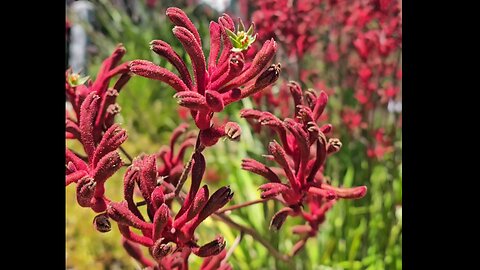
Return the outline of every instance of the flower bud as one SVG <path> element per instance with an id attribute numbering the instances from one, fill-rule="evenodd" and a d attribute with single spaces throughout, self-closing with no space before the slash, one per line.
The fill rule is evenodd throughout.
<path id="1" fill-rule="evenodd" d="M 232 122 L 228 122 L 225 126 L 225 132 L 228 138 L 233 141 L 238 141 L 240 140 L 240 136 L 242 131 L 238 123 Z"/>
<path id="2" fill-rule="evenodd" d="M 193 248 L 192 250 L 197 256 L 202 257 L 208 257 L 212 256 L 217 255 L 221 252 L 222 252 L 226 245 L 226 242 L 222 236 L 218 236 L 216 239 L 198 248 Z"/>
<path id="3" fill-rule="evenodd" d="M 109 232 L 111 229 L 111 224 L 109 220 L 108 216 L 106 213 L 102 213 L 94 217 L 93 223 L 96 230 L 103 233 Z"/>
<path id="4" fill-rule="evenodd" d="M 287 216 L 293 213 L 293 209 L 292 209 L 288 207 L 284 207 L 284 208 L 277 212 L 272 218 L 270 225 L 270 230 L 278 231 L 286 220 Z"/>
<path id="5" fill-rule="evenodd" d="M 339 139 L 335 138 L 330 138 L 327 145 L 327 153 L 329 154 L 333 154 L 337 152 L 341 149 L 342 145 L 341 141 Z"/>

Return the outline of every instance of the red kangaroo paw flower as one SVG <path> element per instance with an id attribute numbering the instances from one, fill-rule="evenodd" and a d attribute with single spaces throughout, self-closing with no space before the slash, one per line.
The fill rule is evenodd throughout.
<path id="1" fill-rule="evenodd" d="M 231 103 L 247 97 L 252 95 L 262 90 L 266 87 L 273 83 L 278 79 L 280 72 L 281 68 L 281 64 L 273 64 L 268 68 L 256 79 L 255 83 L 245 87 L 239 93 L 234 89 L 229 92 L 223 94 L 225 104 L 227 105 Z"/>
<path id="2" fill-rule="evenodd" d="M 242 169 L 249 171 L 264 177 L 265 178 L 271 182 L 276 183 L 281 183 L 280 179 L 279 178 L 270 168 L 265 165 L 264 164 L 252 159 L 242 159 L 242 163 L 241 165 Z"/>
<path id="3" fill-rule="evenodd" d="M 171 221 L 170 212 L 170 210 L 166 204 L 162 204 L 157 210 L 154 217 L 153 222 L 153 239 L 154 241 L 158 240 L 161 236 L 164 229 Z"/>
<path id="4" fill-rule="evenodd" d="M 89 207 L 91 206 L 91 202 L 95 192 L 96 182 L 91 177 L 87 176 L 84 177 L 77 182 L 76 193 L 77 200 L 78 204 L 82 207 Z"/>
<path id="5" fill-rule="evenodd" d="M 229 30 L 233 31 L 235 26 L 234 27 L 234 23 L 233 19 L 227 14 L 225 13 L 220 17 L 219 17 L 218 21 L 220 25 L 221 25 L 225 28 L 229 29 Z"/>
<path id="6" fill-rule="evenodd" d="M 201 257 L 208 257 L 212 256 L 217 255 L 223 251 L 226 245 L 226 242 L 223 237 L 219 236 L 216 239 L 198 248 L 192 248 L 193 253 L 198 256 Z"/>
<path id="7" fill-rule="evenodd" d="M 312 231 L 313 230 L 311 226 L 309 225 L 297 225 L 293 227 L 292 228 L 292 232 L 295 234 L 310 234 Z"/>
<path id="8" fill-rule="evenodd" d="M 196 42 L 201 45 L 201 39 L 199 34 L 195 26 L 187 16 L 181 9 L 174 7 L 169 7 L 171 8 L 167 8 L 166 13 L 171 22 L 177 26 L 183 27 L 187 29 L 192 33 L 195 38 Z"/>
<path id="9" fill-rule="evenodd" d="M 271 65 L 264 71 L 258 76 L 254 84 L 255 87 L 249 91 L 242 91 L 242 97 L 247 97 L 272 84 L 279 78 L 281 70 L 281 64 L 279 63 L 277 64 L 273 64 Z"/>
<path id="10" fill-rule="evenodd" d="M 96 230 L 102 233 L 105 233 L 111 231 L 111 224 L 108 217 L 109 216 L 104 213 L 102 213 L 94 217 L 93 224 Z"/>
<path id="11" fill-rule="evenodd" d="M 264 112 L 252 109 L 241 109 L 240 112 L 240 117 L 248 119 L 258 119 L 262 116 Z"/>
<path id="12" fill-rule="evenodd" d="M 113 87 L 113 89 L 115 89 L 119 92 L 126 84 L 131 78 L 131 74 L 128 72 L 122 74 Z M 128 65 L 127 66 L 127 70 L 129 70 Z M 129 65 L 129 62 L 128 63 Z"/>
<path id="13" fill-rule="evenodd" d="M 153 63 L 149 61 L 143 60 L 135 60 L 130 62 L 129 67 L 130 71 L 137 75 L 145 77 L 151 79 L 162 81 L 168 84 L 178 92 L 185 91 L 189 91 L 189 89 L 186 85 L 177 75 L 166 69 L 162 67 L 158 66 Z"/>
<path id="14" fill-rule="evenodd" d="M 326 150 L 327 143 L 326 139 L 323 133 L 319 133 L 319 136 L 316 143 L 317 147 L 316 148 L 316 157 L 311 167 L 310 172 L 307 178 L 307 183 L 312 182 L 314 179 L 316 174 L 321 167 L 325 161 L 327 154 L 327 148 Z"/>
<path id="15" fill-rule="evenodd" d="M 308 123 L 310 122 L 316 125 L 313 113 L 309 107 L 307 106 L 302 105 L 298 105 L 295 109 L 296 111 L 296 115 L 297 119 L 300 119 L 304 122 Z"/>
<path id="16" fill-rule="evenodd" d="M 203 130 L 202 131 L 200 135 L 200 140 L 203 145 L 208 146 L 212 146 L 216 144 L 220 138 L 226 135 L 225 130 L 224 128 L 214 127 L 210 127 L 210 128 Z"/>
<path id="17" fill-rule="evenodd" d="M 102 128 L 104 123 L 105 117 L 107 113 L 107 109 L 109 105 L 115 104 L 117 96 L 119 94 L 117 90 L 112 88 L 110 88 L 106 91 L 105 91 L 101 99 L 101 104 L 99 108 L 95 122 L 95 126 L 98 128 Z"/>
<path id="18" fill-rule="evenodd" d="M 129 226 L 118 223 L 118 227 L 121 234 L 127 239 L 131 241 L 142 245 L 148 247 L 150 247 L 154 244 L 151 238 L 139 235 L 135 233 L 131 232 Z"/>
<path id="19" fill-rule="evenodd" d="M 291 251 L 292 256 L 294 256 L 305 246 L 307 239 L 302 239 L 300 240 L 294 244 L 293 248 L 292 249 L 292 253 Z"/>
<path id="20" fill-rule="evenodd" d="M 305 104 L 304 103 L 303 96 L 301 87 L 300 86 L 297 82 L 293 81 L 290 81 L 287 85 L 293 98 L 295 111 L 295 116 L 298 116 L 299 107 L 297 106 Z"/>
<path id="21" fill-rule="evenodd" d="M 221 208 L 229 202 L 232 198 L 234 194 L 231 190 L 229 186 L 227 186 L 219 189 L 214 193 L 211 195 L 208 201 L 200 213 L 199 212 L 198 218 L 200 222 L 207 218 L 209 216 L 214 212 Z"/>
<path id="22" fill-rule="evenodd" d="M 173 49 L 169 44 L 161 40 L 154 40 L 150 42 L 150 49 L 159 55 L 165 58 L 177 69 L 179 73 L 181 78 L 185 84 L 188 89 L 193 89 L 193 83 L 189 72 L 187 67 L 186 67 L 185 63 L 177 53 Z"/>
<path id="23" fill-rule="evenodd" d="M 134 228 L 147 230 L 151 231 L 153 228 L 152 224 L 141 220 L 128 209 L 127 203 L 124 201 L 119 203 L 111 202 L 107 207 L 106 212 L 110 218 L 121 224 L 134 227 Z"/>
<path id="24" fill-rule="evenodd" d="M 314 109 L 313 110 L 314 119 L 317 120 L 322 114 L 327 104 L 328 100 L 328 98 L 327 94 L 323 91 L 321 91 L 320 96 L 317 98 Z"/>
<path id="25" fill-rule="evenodd" d="M 323 125 L 321 128 L 320 126 L 320 131 L 325 134 L 329 134 L 332 131 L 333 127 L 331 124 L 327 124 Z"/>
<path id="26" fill-rule="evenodd" d="M 284 208 L 277 212 L 272 218 L 270 225 L 270 230 L 278 231 L 282 226 L 286 219 L 288 215 L 292 215 L 294 212 L 292 208 L 288 207 L 284 207 Z"/>
<path id="27" fill-rule="evenodd" d="M 130 256 L 140 263 L 143 267 L 154 267 L 154 263 L 149 260 L 144 256 L 142 251 L 138 245 L 139 244 L 133 243 L 135 242 L 130 241 L 124 237 L 122 237 L 122 245 L 129 255 Z"/>
<path id="28" fill-rule="evenodd" d="M 117 150 L 120 145 L 125 142 L 128 136 L 127 135 L 126 130 L 121 129 L 118 125 L 112 125 L 105 133 L 102 139 L 96 148 L 92 160 L 93 167 L 96 167 L 99 160 L 103 157 L 110 152 Z"/>
<path id="29" fill-rule="evenodd" d="M 198 215 L 193 218 L 191 222 L 187 223 L 182 229 L 182 233 L 185 238 L 190 238 L 193 234 L 198 225 L 202 222 L 209 216 L 216 211 L 221 208 L 229 202 L 232 198 L 234 193 L 231 191 L 230 187 L 226 186 L 228 187 L 223 187 L 219 189 L 211 195 L 209 199 L 203 208 Z"/>
<path id="30" fill-rule="evenodd" d="M 139 178 L 137 178 L 139 188 L 141 193 L 147 204 L 147 212 L 151 220 L 155 214 L 155 210 L 150 197 L 152 193 L 156 187 L 157 183 L 157 179 L 156 156 L 154 155 L 143 155 L 133 160 L 133 166 L 140 168 L 139 174 Z"/>
<path id="31" fill-rule="evenodd" d="M 239 53 L 231 53 L 228 61 L 227 61 L 219 67 L 209 80 L 213 82 L 209 85 L 209 89 L 213 91 L 218 91 L 219 88 L 233 79 L 241 73 L 243 69 L 245 64 L 245 60 L 243 54 Z M 227 70 L 225 73 L 225 67 Z"/>
<path id="32" fill-rule="evenodd" d="M 153 205 L 155 209 L 158 209 L 165 201 L 165 196 L 163 191 L 161 187 L 157 186 L 151 195 L 151 200 Z"/>
<path id="33" fill-rule="evenodd" d="M 123 164 L 119 155 L 116 151 L 112 151 L 101 158 L 98 162 L 98 163 L 93 172 L 93 176 L 95 180 L 99 185 L 104 182 L 116 172 L 122 165 Z M 96 192 L 96 197 L 98 197 L 97 194 L 101 193 Z M 101 195 L 100 196 L 104 194 L 102 192 Z"/>
<path id="34" fill-rule="evenodd" d="M 320 188 L 330 191 L 334 192 L 338 198 L 353 199 L 359 199 L 365 196 L 365 195 L 367 191 L 367 187 L 366 186 L 362 186 L 350 188 L 346 188 L 334 187 L 324 183 L 322 183 Z"/>
<path id="35" fill-rule="evenodd" d="M 292 169 L 289 164 L 285 150 L 275 141 L 273 141 L 269 143 L 269 151 L 273 156 L 276 162 L 283 168 L 292 188 L 297 191 L 301 190 L 300 189 L 300 184 L 297 180 L 294 174 Z"/>
<path id="36" fill-rule="evenodd" d="M 89 175 L 88 174 L 87 171 L 82 170 L 80 171 L 76 171 L 67 175 L 66 178 L 66 186 L 74 182 L 76 183 L 85 176 Z"/>
<path id="37" fill-rule="evenodd" d="M 317 98 L 317 93 L 314 91 L 315 90 L 310 88 L 306 90 L 305 95 L 305 99 L 308 106 L 313 110 L 314 109 L 318 96 Z"/>
<path id="38" fill-rule="evenodd" d="M 172 243 L 165 243 L 164 239 L 162 237 L 155 242 L 151 248 L 151 253 L 153 258 L 158 261 L 159 260 L 172 253 L 174 249 L 174 247 Z"/>
<path id="39" fill-rule="evenodd" d="M 280 183 L 268 183 L 260 186 L 259 188 L 262 192 L 260 198 L 265 199 L 273 198 L 282 193 L 290 189 L 290 187 L 284 184 Z"/>
<path id="40" fill-rule="evenodd" d="M 223 110 L 224 106 L 224 103 L 221 94 L 218 93 L 218 92 L 207 90 L 205 93 L 205 100 L 209 108 L 210 109 L 215 112 L 219 112 Z"/>
<path id="41" fill-rule="evenodd" d="M 180 92 L 176 93 L 173 97 L 177 100 L 177 103 L 181 106 L 197 111 L 207 111 L 207 113 L 210 109 L 209 105 L 207 103 L 206 97 L 196 92 L 190 91 L 187 92 Z"/>
<path id="42" fill-rule="evenodd" d="M 126 50 L 122 44 L 118 44 L 111 56 L 104 60 L 101 66 L 100 70 L 97 75 L 97 78 L 91 87 L 90 87 L 94 93 L 100 96 L 104 94 L 102 93 L 107 90 L 109 80 L 107 79 L 109 71 L 114 68 L 125 54 Z"/>
<path id="43" fill-rule="evenodd" d="M 205 206 L 209 198 L 209 192 L 208 188 L 205 184 L 197 193 L 195 198 L 192 204 L 187 213 L 187 220 L 190 220 L 198 214 Z"/>
<path id="44" fill-rule="evenodd" d="M 225 133 L 228 138 L 233 141 L 239 141 L 242 132 L 241 127 L 237 124 L 239 123 L 231 122 L 227 122 L 224 127 Z"/>
<path id="45" fill-rule="evenodd" d="M 74 136 L 72 137 L 75 138 L 79 140 L 81 140 L 81 131 L 77 124 L 74 122 L 68 119 L 66 121 L 66 126 L 65 131 L 70 133 Z"/>
<path id="46" fill-rule="evenodd" d="M 184 27 L 175 26 L 172 31 L 177 38 L 182 44 L 184 48 L 187 52 L 192 62 L 197 90 L 198 93 L 203 95 L 205 91 L 206 81 L 206 64 L 204 55 L 201 47 L 201 43 L 196 41 L 191 31 Z"/>
<path id="47" fill-rule="evenodd" d="M 214 70 L 215 72 L 216 62 L 220 50 L 221 42 L 221 28 L 219 24 L 215 22 L 210 22 L 209 28 L 210 36 L 210 51 L 208 59 L 208 68 L 209 74 L 213 74 Z"/>
<path id="48" fill-rule="evenodd" d="M 268 64 L 273 57 L 276 51 L 276 42 L 272 39 L 267 41 L 263 45 L 261 49 L 256 55 L 252 62 L 250 68 L 246 70 L 239 76 L 233 80 L 227 85 L 223 87 L 218 91 L 225 92 L 236 87 L 238 87 L 251 80 L 259 74 L 261 74 Z M 273 78 L 267 76 L 260 82 L 265 83 L 271 80 Z"/>
<path id="49" fill-rule="evenodd" d="M 183 213 L 182 215 L 177 215 L 175 219 L 173 227 L 177 228 L 181 228 L 187 222 L 196 216 L 204 207 L 208 200 L 209 195 L 209 191 L 207 186 L 205 184 L 197 193 L 191 207 L 189 207 L 188 211 Z"/>
<path id="50" fill-rule="evenodd" d="M 125 62 L 112 69 L 108 72 L 107 76 L 105 76 L 105 80 L 109 80 L 115 76 L 120 74 L 124 74 L 128 73 L 129 69 L 128 70 L 129 62 Z M 102 95 L 104 94 L 107 89 L 106 88 L 103 92 L 102 90 Z M 115 88 L 117 90 L 121 90 L 116 88 Z"/>
<path id="51" fill-rule="evenodd" d="M 340 140 L 336 138 L 330 138 L 327 145 L 327 153 L 329 154 L 333 154 L 341 150 L 342 144 Z"/>
<path id="52" fill-rule="evenodd" d="M 336 193 L 330 190 L 322 189 L 314 187 L 310 187 L 308 190 L 308 192 L 314 194 L 319 195 L 327 200 L 333 200 L 337 198 L 337 197 Z"/>
<path id="53" fill-rule="evenodd" d="M 208 129 L 211 125 L 211 119 L 213 116 L 213 112 L 201 111 L 199 111 L 197 115 L 196 113 L 195 119 L 195 123 L 197 127 L 201 130 L 203 130 Z"/>
<path id="54" fill-rule="evenodd" d="M 80 113 L 80 121 L 81 141 L 90 162 L 93 156 L 95 150 L 94 129 L 94 123 L 95 117 L 99 107 L 99 101 L 100 97 L 93 92 L 86 97 L 81 106 Z"/>
<path id="55" fill-rule="evenodd" d="M 228 264 L 222 264 L 222 260 L 226 257 L 227 251 L 226 249 L 223 249 L 218 255 L 214 256 L 206 257 L 202 263 L 200 267 L 200 270 L 225 270 L 230 269 Z"/>
<path id="56" fill-rule="evenodd" d="M 105 126 L 107 126 L 108 127 L 113 125 L 115 116 L 121 111 L 121 107 L 116 103 L 108 106 L 106 110 L 106 114 L 104 122 Z"/>
<path id="57" fill-rule="evenodd" d="M 140 170 L 137 166 L 133 165 L 129 166 L 125 174 L 124 179 L 124 198 L 128 205 L 128 209 L 140 219 L 145 222 L 145 220 L 142 215 L 135 203 L 133 198 L 134 194 L 135 182 L 139 181 L 140 173 L 139 175 Z"/>
<path id="58" fill-rule="evenodd" d="M 184 123 L 181 123 L 178 127 L 173 130 L 170 141 L 170 161 L 173 162 L 173 156 L 175 145 L 175 144 L 180 136 L 186 132 L 188 127 L 188 124 Z"/>

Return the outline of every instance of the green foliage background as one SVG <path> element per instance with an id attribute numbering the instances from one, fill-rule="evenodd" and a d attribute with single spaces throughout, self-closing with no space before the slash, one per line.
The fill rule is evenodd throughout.
<path id="1" fill-rule="evenodd" d="M 327 159 L 326 175 L 330 176 L 334 185 L 352 186 L 367 185 L 368 191 L 367 196 L 359 201 L 339 200 L 327 215 L 327 220 L 321 227 L 317 238 L 309 240 L 305 248 L 289 264 L 278 261 L 249 236 L 245 235 L 229 260 L 234 269 L 301 269 L 316 270 L 339 269 L 363 269 L 374 270 L 402 268 L 402 201 L 401 132 L 397 132 L 394 152 L 387 154 L 381 161 L 369 160 L 365 154 L 365 146 L 352 136 L 339 136 L 343 143 L 342 151 Z M 101 31 L 84 23 L 92 42 L 98 50 L 89 60 L 88 74 L 94 77 L 102 60 L 109 55 L 117 43 L 123 43 L 128 51 L 123 60 L 147 59 L 167 67 L 172 67 L 149 50 L 149 42 L 154 39 L 162 39 L 170 43 L 186 62 L 190 61 L 171 32 L 172 25 L 166 19 L 161 7 L 150 11 L 139 1 L 137 9 L 141 22 L 134 22 L 125 11 L 114 6 L 109 0 L 94 1 L 96 9 L 95 14 L 97 29 L 100 25 Z M 180 122 L 172 90 L 164 84 L 134 76 L 119 95 L 118 102 L 123 109 L 117 120 L 128 132 L 129 138 L 123 147 L 133 156 L 143 153 L 154 153 L 169 142 L 170 133 Z M 91 224 L 95 214 L 89 209 L 80 208 L 76 203 L 75 186 L 66 187 L 66 247 L 67 269 L 140 269 L 138 264 L 125 253 L 120 243 L 120 234 L 116 228 L 105 234 L 98 233 Z M 263 178 L 240 169 L 241 159 L 249 156 L 262 161 L 261 155 L 267 153 L 266 147 L 239 115 L 238 110 L 253 106 L 249 100 L 233 105 L 218 116 L 239 122 L 243 131 L 240 143 L 223 141 L 206 150 L 207 170 L 215 171 L 220 178 L 218 182 L 206 180 L 212 190 L 224 185 L 230 185 L 235 194 L 231 205 L 259 198 L 258 186 L 264 182 Z M 268 228 L 271 217 L 281 208 L 276 202 L 264 203 L 233 211 L 230 215 L 236 222 L 255 229 L 282 253 L 288 253 L 298 239 L 290 230 L 291 226 L 301 223 L 299 219 L 289 218 L 278 233 L 269 232 Z M 201 241 L 210 241 L 218 232 L 224 236 L 229 247 L 240 233 L 221 222 L 208 218 L 198 231 Z M 203 37 L 203 47 L 208 50 L 208 21 L 218 18 L 217 14 L 206 6 L 196 6 L 185 9 Z M 347 90 L 338 89 L 334 95 L 330 97 L 328 109 L 332 124 L 336 129 L 345 130 L 337 113 L 342 105 L 340 101 Z M 122 199 L 124 167 L 107 182 L 107 195 L 118 202 Z M 198 257 L 191 255 L 191 269 L 198 269 L 201 261 Z M 67 145 L 81 151 L 78 143 L 68 140 Z M 190 126 L 194 131 L 194 125 L 189 119 Z"/>

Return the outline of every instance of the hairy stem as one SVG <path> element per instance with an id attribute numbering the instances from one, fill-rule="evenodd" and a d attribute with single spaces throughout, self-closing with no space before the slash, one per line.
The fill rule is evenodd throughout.
<path id="1" fill-rule="evenodd" d="M 217 211 L 216 210 L 216 214 L 220 214 L 225 212 L 233 210 L 238 209 L 252 205 L 259 203 L 262 203 L 270 199 L 258 199 L 256 200 L 255 200 L 239 204 L 234 205 L 229 207 L 224 208 Z"/>
<path id="2" fill-rule="evenodd" d="M 127 153 L 125 149 L 121 146 L 119 148 L 121 152 L 125 155 L 130 162 L 131 164 L 133 161 L 133 160 L 130 154 Z"/>
<path id="3" fill-rule="evenodd" d="M 192 167 L 193 159 L 193 153 L 181 174 L 181 175 L 177 185 L 175 189 L 175 196 L 177 197 L 179 194 L 183 186 L 187 179 L 189 173 Z"/>
<path id="4" fill-rule="evenodd" d="M 191 171 L 193 160 L 193 155 L 197 152 L 202 152 L 204 149 L 203 145 L 200 142 L 200 138 L 201 130 L 197 136 L 194 153 L 193 152 L 191 156 L 181 175 L 177 185 L 175 189 L 175 195 L 177 198 L 182 188 L 188 177 L 189 172 Z"/>

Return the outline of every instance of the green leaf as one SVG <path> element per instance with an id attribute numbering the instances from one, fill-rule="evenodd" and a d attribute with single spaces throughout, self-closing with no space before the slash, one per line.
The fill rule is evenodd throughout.
<path id="1" fill-rule="evenodd" d="M 227 28 L 224 28 L 228 36 L 232 39 L 236 40 L 238 37 L 236 34 Z"/>
<path id="2" fill-rule="evenodd" d="M 242 20 L 240 19 L 242 18 L 239 18 L 239 22 L 238 31 L 240 32 L 241 31 L 245 31 L 245 27 Z"/>
<path id="3" fill-rule="evenodd" d="M 254 23 L 252 22 L 248 30 L 247 31 L 247 35 L 251 36 L 253 34 L 254 30 Z M 256 38 L 256 35 L 255 36 Z"/>

